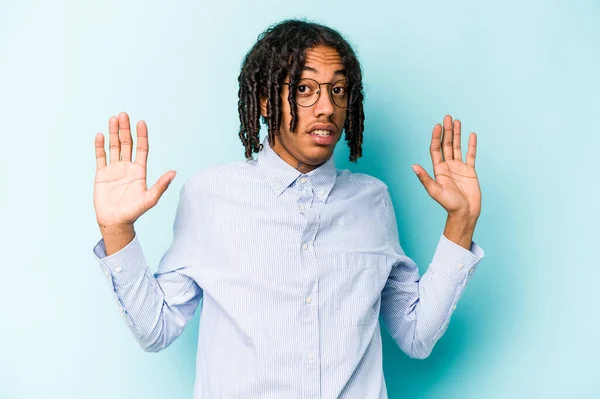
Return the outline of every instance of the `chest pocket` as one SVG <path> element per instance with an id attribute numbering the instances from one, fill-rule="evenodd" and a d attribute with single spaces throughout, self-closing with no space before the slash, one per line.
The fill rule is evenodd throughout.
<path id="1" fill-rule="evenodd" d="M 347 253 L 338 260 L 336 267 L 339 284 L 335 293 L 335 318 L 342 326 L 358 326 L 371 324 L 379 315 L 381 300 L 381 292 L 385 284 L 386 279 L 384 271 L 386 264 L 386 255 L 359 253 Z"/>

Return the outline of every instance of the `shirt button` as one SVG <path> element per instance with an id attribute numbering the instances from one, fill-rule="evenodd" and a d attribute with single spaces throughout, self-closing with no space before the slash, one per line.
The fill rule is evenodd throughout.
<path id="1" fill-rule="evenodd" d="M 300 204 L 299 207 L 300 210 L 304 210 L 305 206 L 304 208 L 304 205 Z"/>
<path id="2" fill-rule="evenodd" d="M 452 309 L 455 310 L 456 309 L 456 305 L 454 305 Z"/>
<path id="3" fill-rule="evenodd" d="M 305 301 L 307 305 L 308 304 L 311 304 L 312 300 L 312 297 L 310 296 L 308 296 Z"/>
<path id="4" fill-rule="evenodd" d="M 457 265 L 458 269 L 462 269 L 463 268 L 463 264 L 462 263 L 458 263 Z"/>
<path id="5" fill-rule="evenodd" d="M 115 272 L 120 273 L 122 270 L 123 269 L 119 266 L 116 266 L 115 268 Z"/>
<path id="6" fill-rule="evenodd" d="M 469 274 L 473 274 L 474 270 L 474 268 L 472 268 L 469 270 Z"/>
<path id="7" fill-rule="evenodd" d="M 314 358 L 314 356 L 311 352 L 310 354 L 309 352 L 308 357 L 309 362 L 313 362 Z"/>
<path id="8" fill-rule="evenodd" d="M 302 245 L 302 249 L 305 250 L 309 249 L 308 248 L 308 246 L 306 243 Z"/>
<path id="9" fill-rule="evenodd" d="M 300 179 L 301 183 L 306 183 L 307 179 L 304 177 L 303 177 Z"/>

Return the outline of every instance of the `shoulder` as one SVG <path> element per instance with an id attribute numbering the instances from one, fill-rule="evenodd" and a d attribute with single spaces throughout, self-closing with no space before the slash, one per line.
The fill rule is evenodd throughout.
<path id="1" fill-rule="evenodd" d="M 256 160 L 249 160 L 247 161 L 238 161 L 225 164 L 215 165 L 206 167 L 193 173 L 184 184 L 183 189 L 189 191 L 195 191 L 202 188 L 206 188 L 215 185 L 223 186 L 232 181 L 249 177 L 255 174 L 257 169 Z"/>
<path id="2" fill-rule="evenodd" d="M 363 173 L 354 173 L 347 169 L 338 170 L 337 178 L 338 182 L 350 188 L 359 190 L 363 189 L 367 189 L 384 192 L 388 190 L 387 185 L 381 180 L 373 176 Z"/>

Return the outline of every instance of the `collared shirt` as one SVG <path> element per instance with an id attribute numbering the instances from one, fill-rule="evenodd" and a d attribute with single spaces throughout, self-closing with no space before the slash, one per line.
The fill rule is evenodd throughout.
<path id="1" fill-rule="evenodd" d="M 257 159 L 208 168 L 193 175 L 182 187 L 173 228 L 173 242 L 159 263 L 157 272 L 153 274 L 147 265 L 138 236 L 119 252 L 106 257 L 103 239 L 94 248 L 94 254 L 103 268 L 127 324 L 141 347 L 148 351 L 159 351 L 170 345 L 181 333 L 201 300 L 194 398 L 387 398 L 382 366 L 381 322 L 401 349 L 412 358 L 425 358 L 446 329 L 453 311 L 483 252 L 474 242 L 469 251 L 441 236 L 427 272 L 420 278 L 417 266 L 403 251 L 399 242 L 395 213 L 387 186 L 375 177 L 336 168 L 333 157 L 311 172 L 303 174 L 282 160 L 270 147 L 266 138 Z"/>

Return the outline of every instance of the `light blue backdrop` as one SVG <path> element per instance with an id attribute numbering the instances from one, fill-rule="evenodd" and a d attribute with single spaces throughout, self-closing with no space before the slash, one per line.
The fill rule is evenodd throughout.
<path id="1" fill-rule="evenodd" d="M 597 363 L 600 356 L 600 265 L 597 248 L 598 123 L 600 83 L 600 4 L 596 1 L 396 1 L 201 2 L 111 1 L 0 1 L 0 174 L 1 258 L 0 398 L 189 398 L 192 394 L 198 320 L 198 312 L 181 337 L 164 353 L 146 354 L 136 344 L 115 307 L 112 295 L 90 249 L 100 237 L 91 200 L 95 167 L 93 143 L 96 132 L 107 133 L 108 118 L 126 110 L 134 122 L 146 120 L 150 136 L 149 181 L 153 184 L 163 172 L 174 168 L 179 174 L 158 205 L 135 224 L 149 263 L 155 267 L 171 241 L 172 223 L 181 186 L 197 169 L 245 158 L 237 133 L 237 76 L 242 58 L 263 28 L 285 17 L 305 17 L 337 27 L 354 44 L 363 63 L 366 88 L 366 126 L 363 158 L 355 165 L 347 161 L 348 149 L 338 146 L 335 156 L 338 167 L 371 174 L 388 183 L 395 203 L 403 248 L 425 271 L 444 224 L 444 210 L 428 197 L 409 166 L 419 162 L 431 171 L 428 148 L 431 129 L 447 113 L 462 120 L 465 132 L 479 133 L 478 171 L 483 191 L 483 211 L 474 237 L 487 253 L 465 293 L 448 330 L 426 361 L 407 359 L 384 332 L 384 366 L 390 398 L 457 398 L 600 397 L 600 380 Z"/>

